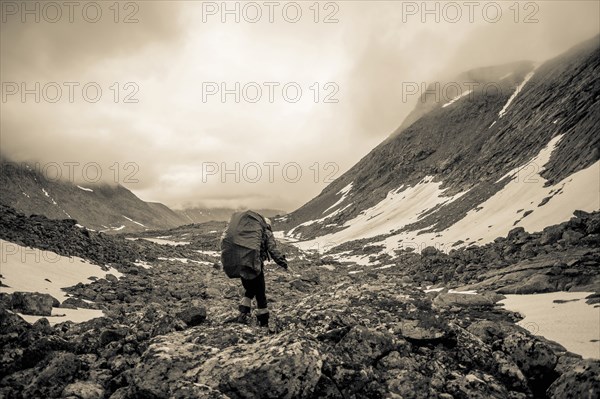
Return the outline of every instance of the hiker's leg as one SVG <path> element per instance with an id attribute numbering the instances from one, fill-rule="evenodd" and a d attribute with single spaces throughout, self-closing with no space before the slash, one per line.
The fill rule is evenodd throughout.
<path id="1" fill-rule="evenodd" d="M 269 317 L 269 313 L 267 300 L 266 295 L 266 288 L 265 284 L 264 273 L 262 273 L 254 280 L 257 280 L 255 285 L 256 289 L 257 308 L 258 308 L 256 312 L 258 324 L 261 326 L 268 326 Z"/>
<path id="2" fill-rule="evenodd" d="M 254 280 L 256 280 L 254 284 L 255 290 L 254 292 L 256 297 L 258 309 L 266 309 L 267 307 L 266 289 L 264 273 L 260 272 L 262 273 Z"/>
<path id="3" fill-rule="evenodd" d="M 254 297 L 256 295 L 253 280 L 247 280 L 241 277 L 242 284 L 245 290 L 245 294 L 244 295 L 239 306 L 240 312 L 244 313 L 249 314 L 251 309 L 251 301 Z"/>

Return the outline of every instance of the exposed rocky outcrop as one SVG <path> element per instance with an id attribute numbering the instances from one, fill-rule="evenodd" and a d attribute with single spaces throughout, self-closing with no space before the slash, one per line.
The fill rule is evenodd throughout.
<path id="1" fill-rule="evenodd" d="M 516 262 L 500 268 L 489 262 L 500 245 L 523 245 L 539 240 L 539 236 L 516 231 L 510 236 L 486 247 L 475 247 L 446 254 L 432 251 L 427 256 L 411 253 L 399 254 L 397 267 L 347 274 L 348 268 L 310 254 L 294 252 L 293 274 L 268 264 L 266 276 L 271 312 L 270 328 L 259 328 L 253 318 L 249 325 L 226 322 L 236 313 L 241 291 L 239 281 L 229 279 L 214 264 L 219 260 L 207 252 L 198 235 L 189 245 L 173 246 L 113 238 L 97 242 L 106 244 L 105 251 L 124 245 L 112 253 L 135 254 L 146 261 L 147 269 L 124 259 L 120 266 L 124 277 L 106 276 L 65 289 L 72 296 L 60 305 L 72 307 L 91 306 L 104 310 L 104 316 L 81 323 L 65 322 L 50 326 L 50 315 L 31 325 L 7 309 L 0 309 L 0 396 L 15 398 L 51 397 L 132 399 L 147 398 L 228 398 L 279 397 L 299 398 L 450 397 L 513 398 L 560 397 L 566 392 L 597 392 L 597 361 L 585 361 L 556 344 L 537 337 L 515 324 L 519 316 L 496 305 L 502 296 L 493 292 L 502 284 L 485 283 L 490 290 L 471 295 L 445 291 L 425 293 L 419 286 L 425 282 L 443 281 L 446 270 L 454 272 L 447 281 L 482 283 L 524 272 L 548 276 L 557 288 L 563 275 L 581 284 L 592 280 L 597 269 L 588 264 L 598 253 L 580 246 L 594 232 L 597 215 L 578 214 L 578 220 L 557 228 L 575 230 L 584 235 L 577 243 L 556 242 L 552 245 L 573 257 L 548 266 L 540 260 L 527 260 L 518 250 L 510 254 Z M 28 242 L 45 242 L 49 230 L 58 241 L 73 239 L 73 231 L 49 226 L 63 222 L 43 221 L 44 230 L 25 226 L 21 238 Z M 66 243 L 64 247 L 81 255 L 93 253 Z M 194 228 L 180 229 L 181 235 L 193 233 Z M 23 218 L 22 223 L 37 223 L 30 218 Z M 475 267 L 481 267 L 483 273 L 478 277 Z M 578 268 L 578 273 L 563 271 Z"/>

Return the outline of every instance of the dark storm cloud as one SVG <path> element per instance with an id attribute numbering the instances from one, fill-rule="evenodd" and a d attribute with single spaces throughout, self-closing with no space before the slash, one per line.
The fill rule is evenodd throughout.
<path id="1" fill-rule="evenodd" d="M 419 2 L 383 2 L 370 10 L 360 12 L 358 3 L 350 2 L 349 8 L 356 7 L 352 22 L 347 24 L 350 30 L 362 25 L 364 34 L 355 41 L 346 43 L 358 55 L 353 61 L 352 73 L 349 79 L 353 114 L 356 118 L 357 134 L 384 136 L 396 129 L 416 104 L 417 99 L 414 95 L 403 102 L 402 85 L 406 82 L 423 83 L 427 84 L 440 80 L 451 80 L 464 71 L 476 68 L 504 64 L 515 61 L 527 60 L 542 62 L 599 33 L 600 2 L 591 1 L 540 1 L 535 8 L 520 8 L 516 24 L 514 11 L 510 8 L 515 2 L 494 2 L 501 5 L 503 15 L 497 22 L 487 22 L 480 13 L 474 12 L 473 23 L 468 22 L 467 9 L 462 7 L 463 18 L 458 23 L 450 23 L 440 10 L 440 21 L 435 23 L 435 14 L 423 14 Z M 406 15 L 404 3 L 415 3 L 419 9 L 415 15 Z M 371 19 L 369 28 L 363 25 Z"/>
<path id="2" fill-rule="evenodd" d="M 117 11 L 113 2 L 95 2 L 99 7 L 83 8 L 88 2 L 71 2 L 79 5 L 73 6 L 71 15 L 65 2 L 21 1 L 6 1 L 2 0 L 2 22 L 0 26 L 2 55 L 1 66 L 4 79 L 15 77 L 52 77 L 53 73 L 59 71 L 63 73 L 76 72 L 113 57 L 127 57 L 154 43 L 167 42 L 177 39 L 181 33 L 181 28 L 178 24 L 179 8 L 173 4 L 166 6 L 166 2 L 128 2 L 135 7 L 126 6 L 122 1 Z M 51 10 L 44 12 L 47 3 L 52 3 L 60 6 L 61 17 L 52 22 L 58 14 Z M 96 18 L 95 9 L 100 9 L 101 14 Z M 27 14 L 27 10 L 35 12 Z M 115 23 L 115 15 L 119 22 Z"/>

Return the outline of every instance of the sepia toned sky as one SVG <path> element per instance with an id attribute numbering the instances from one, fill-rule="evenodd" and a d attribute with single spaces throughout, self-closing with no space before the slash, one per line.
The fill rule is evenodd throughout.
<path id="1" fill-rule="evenodd" d="M 343 173 L 399 126 L 418 98 L 403 99 L 402 82 L 431 82 L 469 69 L 521 60 L 544 61 L 599 33 L 599 1 L 545 1 L 516 3 L 512 1 L 478 2 L 471 10 L 461 2 L 427 2 L 430 14 L 421 9 L 423 2 L 389 1 L 277 2 L 270 8 L 263 2 L 227 2 L 229 13 L 223 13 L 222 2 L 174 1 L 104 2 L 78 2 L 71 8 L 63 2 L 0 1 L 2 8 L 0 38 L 0 78 L 2 82 L 0 153 L 9 160 L 37 162 L 41 165 L 61 165 L 63 176 L 85 184 L 99 179 L 89 174 L 88 164 L 102 172 L 102 181 L 120 182 L 146 201 L 159 201 L 175 208 L 191 206 L 276 208 L 291 211 L 317 195 L 326 184 Z"/>

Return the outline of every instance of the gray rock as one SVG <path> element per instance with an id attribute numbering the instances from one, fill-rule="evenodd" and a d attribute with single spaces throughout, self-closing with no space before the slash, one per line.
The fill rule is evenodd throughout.
<path id="1" fill-rule="evenodd" d="M 442 292 L 438 294 L 435 298 L 433 302 L 435 306 L 442 307 L 462 306 L 466 307 L 471 306 L 485 307 L 489 307 L 493 306 L 496 301 L 492 299 L 491 295 L 471 294 L 466 294 Z"/>
<path id="2" fill-rule="evenodd" d="M 87 302 L 82 299 L 74 297 L 69 297 L 62 302 L 60 306 L 62 308 L 76 309 L 77 308 L 91 309 L 95 309 L 96 305 L 92 303 Z"/>
<path id="3" fill-rule="evenodd" d="M 508 232 L 507 238 L 508 240 L 512 240 L 516 239 L 521 236 L 525 234 L 526 234 L 525 229 L 522 227 L 515 227 Z"/>
<path id="4" fill-rule="evenodd" d="M 564 229 L 561 225 L 556 225 L 554 226 L 550 226 L 543 229 L 543 232 L 539 242 L 541 246 L 542 245 L 553 244 L 562 238 L 563 233 Z"/>
<path id="5" fill-rule="evenodd" d="M 501 345 L 501 350 L 510 357 L 518 365 L 520 369 L 527 378 L 530 386 L 534 394 L 543 394 L 558 375 L 555 369 L 558 359 L 551 346 L 542 341 L 524 333 L 519 332 L 506 336 Z"/>
<path id="6" fill-rule="evenodd" d="M 15 292 L 12 296 L 12 309 L 18 312 L 28 315 L 50 316 L 51 314 L 53 305 L 58 301 L 50 295 L 46 294 L 26 292 Z"/>
<path id="7" fill-rule="evenodd" d="M 497 290 L 498 293 L 505 294 L 523 294 L 542 293 L 552 291 L 554 290 L 556 286 L 551 280 L 549 276 L 544 274 L 535 274 L 526 280 L 522 282 L 515 283 L 501 288 Z"/>
<path id="8" fill-rule="evenodd" d="M 261 398 L 265 397 L 274 398 L 310 398 L 321 376 L 322 358 L 314 343 L 298 333 L 287 333 L 263 339 L 253 344 L 239 346 L 226 349 L 211 358 L 203 364 L 197 377 L 198 383 L 207 385 L 233 398 Z"/>
<path id="9" fill-rule="evenodd" d="M 376 359 L 380 358 L 383 354 L 390 352 L 393 348 L 393 343 L 394 337 L 390 333 L 386 333 L 373 330 L 363 326 L 354 326 L 341 340 L 337 345 L 336 349 L 341 350 L 344 354 L 344 359 L 348 364 L 361 366 L 373 363 Z"/>
<path id="10" fill-rule="evenodd" d="M 576 231 L 571 230 L 567 230 L 563 232 L 562 237 L 562 238 L 567 244 L 574 245 L 578 244 L 579 240 L 585 235 L 581 233 Z"/>
<path id="11" fill-rule="evenodd" d="M 440 253 L 440 251 L 434 247 L 432 246 L 427 246 L 429 247 L 425 247 L 421 252 L 421 255 L 426 256 L 434 256 Z"/>
<path id="12" fill-rule="evenodd" d="M 96 383 L 89 381 L 77 381 L 70 384 L 65 387 L 62 393 L 62 397 L 75 397 L 81 399 L 102 399 L 105 394 L 104 388 L 100 385 Z"/>
<path id="13" fill-rule="evenodd" d="M 206 309 L 203 307 L 194 306 L 185 309 L 177 314 L 177 317 L 187 324 L 186 325 L 190 327 L 198 325 L 202 323 L 206 319 L 207 315 Z"/>
<path id="14" fill-rule="evenodd" d="M 402 336 L 408 340 L 415 343 L 420 344 L 437 343 L 442 342 L 449 337 L 449 332 L 446 328 L 442 328 L 442 326 L 428 323 L 426 323 L 422 320 L 405 320 L 400 323 L 400 328 Z"/>
<path id="15" fill-rule="evenodd" d="M 560 376 L 546 391 L 547 397 L 552 398 L 596 398 L 600 397 L 600 360 L 585 359 L 576 364 L 573 368 Z"/>

